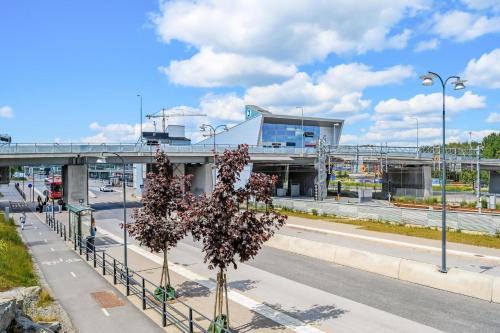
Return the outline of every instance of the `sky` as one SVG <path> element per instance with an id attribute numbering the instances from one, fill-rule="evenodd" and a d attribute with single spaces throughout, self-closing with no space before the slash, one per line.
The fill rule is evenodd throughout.
<path id="1" fill-rule="evenodd" d="M 199 113 L 207 116 L 170 118 L 168 124 L 186 124 L 188 134 L 195 142 L 203 137 L 198 128 L 202 123 L 234 125 L 244 120 L 244 104 L 255 104 L 278 114 L 306 115 L 346 120 L 340 143 L 347 144 L 366 144 L 415 145 L 418 120 L 420 144 L 435 144 L 441 141 L 442 89 L 438 80 L 432 87 L 422 86 L 419 76 L 430 70 L 443 76 L 458 75 L 467 81 L 465 90 L 455 91 L 449 81 L 447 86 L 446 133 L 448 142 L 478 140 L 492 132 L 500 130 L 500 0 L 365 0 L 361 2 L 345 0 L 223 0 L 189 1 L 116 0 L 50 1 L 0 0 L 0 133 L 9 133 L 15 142 L 45 143 L 60 142 L 136 142 L 140 132 L 140 100 L 138 94 L 142 95 L 144 115 L 157 113 L 164 108 L 173 113 Z M 144 119 L 144 130 L 153 130 L 154 124 Z"/>

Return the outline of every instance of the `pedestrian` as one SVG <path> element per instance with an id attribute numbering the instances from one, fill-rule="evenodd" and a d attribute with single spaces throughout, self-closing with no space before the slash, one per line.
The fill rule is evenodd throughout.
<path id="1" fill-rule="evenodd" d="M 91 252 L 93 252 L 95 247 L 94 248 L 96 234 L 97 230 L 96 227 L 96 223 L 94 217 L 91 217 L 90 235 L 88 238 L 88 248 L 90 248 Z"/>
<path id="2" fill-rule="evenodd" d="M 24 228 L 26 220 L 26 214 L 24 211 L 20 216 L 20 222 L 22 230 L 24 230 Z"/>

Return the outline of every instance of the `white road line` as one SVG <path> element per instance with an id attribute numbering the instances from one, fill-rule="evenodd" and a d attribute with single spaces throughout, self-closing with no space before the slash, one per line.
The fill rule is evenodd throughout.
<path id="1" fill-rule="evenodd" d="M 44 242 L 47 243 L 47 239 L 44 239 Z"/>
<path id="2" fill-rule="evenodd" d="M 101 308 L 101 309 L 105 315 L 109 317 L 110 315 L 106 309 L 105 308 Z"/>
<path id="3" fill-rule="evenodd" d="M 70 272 L 71 275 L 75 278 L 76 278 L 76 274 L 74 272 Z"/>
<path id="4" fill-rule="evenodd" d="M 37 234 L 42 235 L 42 233 L 40 232 Z"/>
<path id="5" fill-rule="evenodd" d="M 393 245 L 407 247 L 441 253 L 441 248 L 404 242 L 385 239 L 374 237 L 336 231 L 305 226 L 292 224 L 287 223 L 286 226 L 293 228 L 317 232 L 354 238 L 371 241 Z M 500 261 L 500 257 L 480 254 L 478 253 L 467 252 L 458 250 L 447 249 L 446 252 L 449 254 L 460 256 L 478 258 L 491 260 Z"/>
<path id="6" fill-rule="evenodd" d="M 50 249 L 53 253 L 55 251 L 54 248 L 50 248 Z"/>
<path id="7" fill-rule="evenodd" d="M 283 313 L 275 310 L 264 304 L 256 301 L 240 293 L 230 289 L 228 292 L 229 299 L 261 315 L 298 333 L 323 333 L 325 332 Z M 169 266 L 171 270 L 184 277 L 212 290 L 216 289 L 216 284 L 211 280 L 187 269 L 179 265 L 169 263 Z M 158 264 L 163 264 L 163 259 L 133 244 L 128 246 L 129 249 Z M 104 235 L 118 242 L 122 243 L 122 239 L 119 237 L 99 227 L 100 232 Z"/>

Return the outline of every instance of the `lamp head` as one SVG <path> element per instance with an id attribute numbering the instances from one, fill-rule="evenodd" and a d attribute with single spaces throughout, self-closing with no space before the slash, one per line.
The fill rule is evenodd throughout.
<path id="1" fill-rule="evenodd" d="M 464 83 L 468 81 L 466 80 L 457 79 L 455 82 L 452 82 L 453 86 L 454 84 L 454 89 L 456 90 L 460 90 L 465 89 L 465 85 Z"/>
<path id="2" fill-rule="evenodd" d="M 421 81 L 422 79 L 422 84 L 425 86 L 432 86 L 433 84 L 434 75 L 430 74 L 431 73 L 427 73 L 425 74 L 420 76 Z"/>
<path id="3" fill-rule="evenodd" d="M 200 130 L 202 131 L 206 131 L 206 127 L 207 128 L 205 124 L 203 124 L 200 126 Z"/>

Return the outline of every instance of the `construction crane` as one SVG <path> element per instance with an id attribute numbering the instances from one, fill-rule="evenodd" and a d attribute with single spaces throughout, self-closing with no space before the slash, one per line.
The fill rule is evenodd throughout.
<path id="1" fill-rule="evenodd" d="M 159 113 L 146 115 L 147 120 L 148 119 L 155 118 L 162 118 L 162 129 L 165 134 L 166 130 L 166 121 L 168 118 L 175 117 L 188 117 L 203 116 L 207 116 L 207 114 L 186 111 L 182 109 L 175 109 L 182 112 L 180 113 L 166 113 L 167 109 L 163 108 Z"/>

